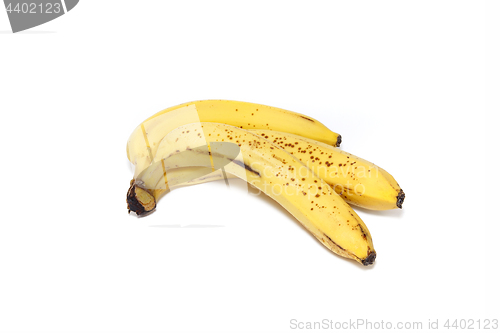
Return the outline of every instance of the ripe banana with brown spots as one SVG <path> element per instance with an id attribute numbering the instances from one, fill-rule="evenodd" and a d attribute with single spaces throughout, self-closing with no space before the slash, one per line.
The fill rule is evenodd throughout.
<path id="1" fill-rule="evenodd" d="M 372 210 L 385 210 L 401 208 L 405 197 L 404 192 L 391 174 L 372 163 L 330 145 L 310 139 L 291 134 L 266 130 L 249 130 L 253 133 L 265 138 L 296 157 L 305 164 L 318 176 L 328 184 L 350 204 Z M 183 184 L 190 185 L 224 179 L 223 173 L 218 169 L 214 172 L 210 169 L 199 168 L 182 168 L 182 170 L 169 170 L 168 185 L 170 189 Z M 154 192 L 156 201 L 165 192 L 157 188 Z"/>
<path id="2" fill-rule="evenodd" d="M 150 165 L 156 153 L 159 143 L 167 133 L 184 124 L 199 122 L 213 122 L 227 124 L 246 129 L 264 129 L 290 133 L 317 140 L 333 146 L 340 146 L 341 136 L 331 131 L 319 121 L 302 114 L 274 107 L 252 103 L 223 100 L 203 100 L 181 104 L 161 111 L 142 122 L 132 133 L 127 144 L 127 152 L 128 158 L 135 167 L 135 177 Z"/>
<path id="3" fill-rule="evenodd" d="M 150 166 L 140 172 L 132 181 L 127 197 L 129 208 L 139 215 L 148 213 L 156 207 L 156 202 L 152 193 L 156 190 L 163 191 L 168 188 L 168 176 L 169 170 L 185 167 L 204 167 L 210 169 L 221 169 L 243 179 L 269 196 L 280 204 L 288 211 L 327 248 L 341 256 L 355 260 L 364 265 L 369 265 L 374 262 L 376 255 L 368 228 L 347 203 L 322 179 L 296 157 L 261 135 L 233 126 L 216 123 L 203 122 L 183 125 L 170 132 L 159 142 L 153 162 Z"/>

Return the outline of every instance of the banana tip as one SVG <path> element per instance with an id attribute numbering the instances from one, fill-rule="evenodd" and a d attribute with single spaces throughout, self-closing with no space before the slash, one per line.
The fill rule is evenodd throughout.
<path id="1" fill-rule="evenodd" d="M 371 252 L 366 258 L 361 261 L 361 262 L 364 266 L 368 266 L 373 264 L 375 262 L 376 256 L 376 252 Z"/>
<path id="2" fill-rule="evenodd" d="M 396 203 L 397 207 L 401 209 L 405 198 L 405 194 L 401 188 L 400 190 L 397 197 L 397 201 Z"/>
<path id="3" fill-rule="evenodd" d="M 135 212 L 138 216 L 142 216 L 147 214 L 153 211 L 156 207 L 156 201 L 154 197 L 146 190 L 136 185 L 135 181 L 131 181 L 130 187 L 127 193 L 127 205 L 129 213 L 131 211 Z"/>
<path id="4" fill-rule="evenodd" d="M 336 147 L 340 147 L 342 140 L 342 138 L 340 134 L 339 134 L 337 138 Z"/>

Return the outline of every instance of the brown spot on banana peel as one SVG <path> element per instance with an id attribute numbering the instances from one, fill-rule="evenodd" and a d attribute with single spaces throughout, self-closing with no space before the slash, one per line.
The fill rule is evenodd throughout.
<path id="1" fill-rule="evenodd" d="M 405 197 L 405 194 L 401 188 L 397 196 L 397 200 L 396 204 L 398 208 L 402 209 L 402 205 L 404 201 Z"/>
<path id="2" fill-rule="evenodd" d="M 357 228 L 358 226 L 361 232 L 362 232 L 362 236 L 364 240 L 367 240 L 366 232 L 365 231 L 361 225 L 362 224 L 358 223 Z"/>
<path id="3" fill-rule="evenodd" d="M 251 172 L 255 174 L 260 177 L 261 176 L 259 172 L 260 171 L 255 170 L 248 165 L 238 160 L 230 160 L 233 162 L 241 167 L 242 167 Z"/>
<path id="4" fill-rule="evenodd" d="M 127 205 L 129 213 L 131 211 L 135 212 L 138 216 L 142 216 L 147 214 L 153 211 L 156 207 L 156 202 L 154 196 L 150 194 L 147 190 L 140 188 L 132 179 L 131 185 L 127 193 Z"/>
<path id="5" fill-rule="evenodd" d="M 314 123 L 314 120 L 311 119 L 307 117 L 301 115 L 300 117 Z"/>

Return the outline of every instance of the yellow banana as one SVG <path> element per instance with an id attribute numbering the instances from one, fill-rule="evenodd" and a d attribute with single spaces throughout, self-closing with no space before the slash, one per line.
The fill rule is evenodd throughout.
<path id="1" fill-rule="evenodd" d="M 372 163 L 334 147 L 314 140 L 287 133 L 278 132 L 267 130 L 249 130 L 253 133 L 257 134 L 274 143 L 296 157 L 305 164 L 318 176 L 328 184 L 349 203 L 364 208 L 374 210 L 385 210 L 401 208 L 405 197 L 404 192 L 396 181 L 388 172 Z M 218 180 L 224 178 L 221 171 L 206 177 L 202 177 L 210 172 L 199 168 L 186 168 L 182 171 L 170 170 L 168 184 L 170 188 L 180 184 L 185 183 L 189 185 Z M 156 200 L 163 194 L 162 190 L 157 189 L 154 193 Z M 165 153 L 159 151 L 160 156 Z"/>
<path id="2" fill-rule="evenodd" d="M 376 255 L 370 234 L 365 224 L 346 202 L 327 184 L 298 159 L 264 137 L 236 127 L 223 124 L 205 122 L 183 125 L 168 133 L 158 145 L 153 164 L 136 176 L 132 182 L 127 197 L 130 209 L 144 215 L 155 207 L 155 200 L 151 194 L 154 189 L 164 190 L 168 188 L 168 171 L 180 167 L 195 167 L 218 168 L 223 167 L 225 171 L 245 180 L 275 200 L 286 209 L 327 248 L 341 256 L 355 260 L 367 266 L 374 262 Z M 226 146 L 239 148 L 235 154 Z M 157 181 L 164 178 L 165 182 Z"/>
<path id="3" fill-rule="evenodd" d="M 150 165 L 155 155 L 159 143 L 168 132 L 184 124 L 199 122 L 213 122 L 227 124 L 246 129 L 265 129 L 291 133 L 317 140 L 330 145 L 338 146 L 341 141 L 341 136 L 331 131 L 318 121 L 307 116 L 297 113 L 278 108 L 257 104 L 244 102 L 221 100 L 202 100 L 179 105 L 161 111 L 147 119 L 134 130 L 128 141 L 127 148 L 128 159 L 135 165 L 135 177 Z"/>
<path id="4" fill-rule="evenodd" d="M 349 203 L 361 207 L 373 210 L 385 210 L 401 208 L 405 197 L 404 192 L 391 174 L 372 163 L 335 147 L 310 139 L 287 133 L 282 133 L 266 130 L 252 131 L 261 135 L 295 156 L 309 167 L 313 172 L 327 183 Z"/>

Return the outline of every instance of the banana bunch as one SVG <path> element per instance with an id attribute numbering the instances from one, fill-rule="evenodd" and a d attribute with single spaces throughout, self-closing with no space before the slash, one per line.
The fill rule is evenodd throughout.
<path id="1" fill-rule="evenodd" d="M 258 104 L 221 100 L 206 100 L 182 104 L 162 111 L 147 119 L 134 130 L 127 143 L 127 156 L 135 167 L 134 176 L 127 194 L 128 209 L 140 216 L 153 212 L 160 197 L 175 187 L 202 183 L 229 178 L 240 178 L 278 202 L 286 209 L 327 248 L 341 256 L 352 259 L 366 266 L 373 264 L 376 256 L 371 236 L 366 226 L 350 205 L 376 210 L 401 209 L 405 194 L 392 176 L 386 171 L 367 161 L 339 149 L 341 137 L 316 120 L 298 113 Z"/>

